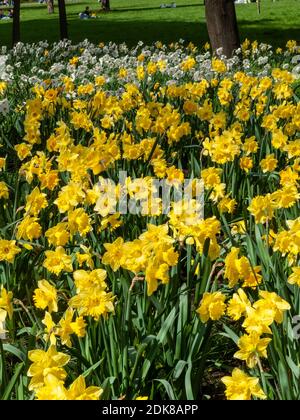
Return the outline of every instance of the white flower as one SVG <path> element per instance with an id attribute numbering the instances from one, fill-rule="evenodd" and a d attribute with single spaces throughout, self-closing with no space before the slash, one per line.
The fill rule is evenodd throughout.
<path id="1" fill-rule="evenodd" d="M 250 60 L 246 59 L 244 60 L 243 61 L 243 67 L 246 69 L 250 69 Z"/>
<path id="2" fill-rule="evenodd" d="M 0 103 L 0 114 L 3 114 L 5 117 L 9 112 L 9 103 L 6 97 L 5 99 L 1 100 Z"/>
<path id="3" fill-rule="evenodd" d="M 293 68 L 292 73 L 297 79 L 300 78 L 300 64 L 299 64 Z"/>
<path id="4" fill-rule="evenodd" d="M 296 56 L 292 57 L 291 63 L 294 64 L 300 63 L 300 55 L 294 55 Z"/>
<path id="5" fill-rule="evenodd" d="M 268 57 L 264 56 L 260 57 L 259 57 L 257 61 L 258 63 L 258 65 L 265 65 L 268 61 Z"/>
<path id="6" fill-rule="evenodd" d="M 7 57 L 9 56 L 5 55 L 0 55 L 0 80 L 6 80 L 7 78 L 7 70 L 6 65 Z"/>

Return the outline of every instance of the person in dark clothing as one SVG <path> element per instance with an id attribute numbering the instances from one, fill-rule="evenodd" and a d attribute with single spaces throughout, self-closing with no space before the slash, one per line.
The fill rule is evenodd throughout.
<path id="1" fill-rule="evenodd" d="M 84 12 L 81 13 L 85 15 L 88 17 L 90 17 L 91 12 L 90 11 L 88 6 L 86 7 Z"/>
<path id="2" fill-rule="evenodd" d="M 80 19 L 89 19 L 93 16 L 91 16 L 91 12 L 88 6 L 87 6 L 84 11 L 79 14 Z"/>

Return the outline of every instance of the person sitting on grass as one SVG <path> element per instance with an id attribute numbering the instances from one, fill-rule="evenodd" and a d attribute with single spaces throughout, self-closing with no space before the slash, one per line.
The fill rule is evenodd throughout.
<path id="1" fill-rule="evenodd" d="M 84 9 L 86 10 L 82 13 L 84 14 L 88 17 L 90 17 L 91 12 L 88 6 Z"/>
<path id="2" fill-rule="evenodd" d="M 0 9 L 0 20 L 6 20 L 10 19 L 10 16 L 6 16 L 3 11 L 4 10 Z"/>
<path id="3" fill-rule="evenodd" d="M 87 6 L 84 11 L 85 12 L 80 13 L 79 15 L 80 19 L 88 19 L 97 17 L 90 11 L 90 10 L 88 6 Z"/>
<path id="4" fill-rule="evenodd" d="M 14 10 L 12 9 L 10 9 L 8 15 L 8 17 L 12 19 L 13 17 Z"/>

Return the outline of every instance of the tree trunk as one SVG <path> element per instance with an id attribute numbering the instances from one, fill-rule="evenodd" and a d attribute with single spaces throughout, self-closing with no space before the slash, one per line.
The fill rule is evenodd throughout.
<path id="1" fill-rule="evenodd" d="M 14 1 L 13 20 L 12 38 L 12 42 L 13 46 L 20 41 L 20 0 L 16 0 Z"/>
<path id="2" fill-rule="evenodd" d="M 259 15 L 261 12 L 261 4 L 260 0 L 256 0 L 257 4 L 257 9 Z"/>
<path id="3" fill-rule="evenodd" d="M 222 54 L 228 57 L 231 57 L 234 50 L 240 47 L 240 43 L 234 1 L 232 0 L 205 0 L 205 9 L 208 32 L 212 48 L 215 53 L 217 49 L 222 48 Z"/>
<path id="4" fill-rule="evenodd" d="M 54 0 L 47 0 L 47 6 L 48 12 L 49 14 L 53 14 L 54 12 Z"/>
<path id="5" fill-rule="evenodd" d="M 68 35 L 67 20 L 66 11 L 65 0 L 58 0 L 59 13 L 60 31 L 60 38 L 61 40 L 66 39 L 68 39 Z"/>
<path id="6" fill-rule="evenodd" d="M 110 0 L 102 0 L 102 7 L 104 11 L 109 11 L 110 9 Z"/>

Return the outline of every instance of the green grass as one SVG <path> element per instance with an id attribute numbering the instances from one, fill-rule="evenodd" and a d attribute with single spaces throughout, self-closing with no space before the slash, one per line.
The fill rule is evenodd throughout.
<path id="1" fill-rule="evenodd" d="M 86 38 L 96 43 L 103 41 L 125 42 L 129 45 L 134 45 L 140 40 L 149 43 L 158 40 L 168 43 L 182 38 L 197 43 L 202 43 L 208 40 L 205 19 L 203 0 L 177 0 L 177 9 L 160 9 L 160 4 L 170 0 L 111 0 L 112 11 L 108 13 L 100 12 L 96 20 L 79 20 L 78 15 L 88 4 L 93 11 L 99 11 L 100 7 L 98 1 L 88 2 L 68 2 L 67 11 L 69 26 L 69 36 L 75 43 Z M 288 39 L 299 39 L 300 15 L 299 0 L 262 0 L 262 13 L 258 15 L 255 3 L 236 6 L 242 40 L 246 37 L 279 46 L 285 44 Z M 35 3 L 21 4 L 21 37 L 23 42 L 34 42 L 46 39 L 51 42 L 58 40 L 59 36 L 58 19 L 58 8 L 56 7 L 54 15 L 48 15 L 46 6 Z M 12 23 L 5 20 L 0 22 L 0 45 L 10 45 L 11 39 Z"/>

